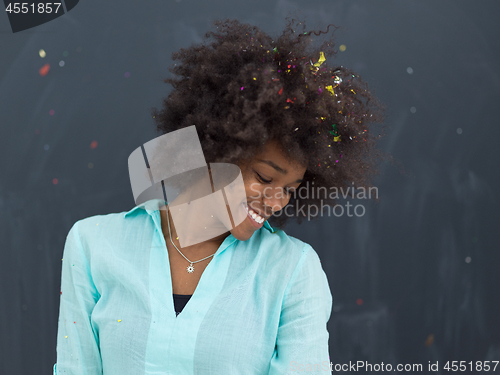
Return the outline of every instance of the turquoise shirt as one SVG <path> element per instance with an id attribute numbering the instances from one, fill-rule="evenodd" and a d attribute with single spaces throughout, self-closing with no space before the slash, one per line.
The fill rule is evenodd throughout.
<path id="1" fill-rule="evenodd" d="M 225 238 L 203 273 L 193 295 L 179 315 L 175 314 L 168 253 L 162 231 L 158 200 L 151 200 L 126 212 L 93 216 L 77 221 L 69 231 L 63 253 L 57 345 L 57 361 L 53 367 L 53 375 L 147 375 L 182 374 L 219 375 L 258 374 L 275 375 L 305 373 L 331 374 L 329 356 L 327 323 L 332 309 L 332 296 L 317 253 L 310 245 L 271 227 L 267 222 L 246 241 L 237 240 L 232 234 Z"/>

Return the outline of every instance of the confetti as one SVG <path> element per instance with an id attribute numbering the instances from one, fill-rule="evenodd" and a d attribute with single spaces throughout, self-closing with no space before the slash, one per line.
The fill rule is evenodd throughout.
<path id="1" fill-rule="evenodd" d="M 434 340 L 434 336 L 433 334 L 429 334 L 425 342 L 425 345 L 428 347 L 433 344 Z"/>
<path id="2" fill-rule="evenodd" d="M 39 55 L 41 58 L 45 58 L 46 56 L 46 52 L 42 49 L 39 50 Z"/>
<path id="3" fill-rule="evenodd" d="M 336 137 L 338 136 L 338 131 L 336 127 L 336 124 L 332 124 L 332 126 L 333 130 L 331 131 L 328 132 Z"/>
<path id="4" fill-rule="evenodd" d="M 318 67 L 321 66 L 324 61 L 326 61 L 325 57 L 323 52 L 321 50 L 320 55 L 320 57 L 318 61 L 319 62 L 314 63 L 313 65 L 314 67 Z"/>
<path id="5" fill-rule="evenodd" d="M 46 64 L 39 69 L 39 74 L 42 76 L 46 76 L 48 73 L 50 69 L 50 64 L 46 63 L 48 64 Z"/>
<path id="6" fill-rule="evenodd" d="M 346 50 L 346 47 L 343 43 L 342 45 L 340 45 L 339 49 L 342 53 L 343 52 Z"/>

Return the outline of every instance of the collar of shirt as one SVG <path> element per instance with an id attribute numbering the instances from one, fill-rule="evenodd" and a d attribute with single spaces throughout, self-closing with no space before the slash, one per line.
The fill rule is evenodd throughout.
<path id="1" fill-rule="evenodd" d="M 160 199 L 152 199 L 135 206 L 135 207 L 125 213 L 125 218 L 131 215 L 138 210 L 141 209 L 145 210 L 153 219 L 157 227 L 161 230 L 161 226 L 159 212 L 159 208 L 164 205 L 164 201 Z M 219 252 L 227 247 L 237 239 L 231 234 L 223 241 L 218 251 Z M 275 231 L 266 220 L 263 225 L 270 233 L 274 233 Z"/>

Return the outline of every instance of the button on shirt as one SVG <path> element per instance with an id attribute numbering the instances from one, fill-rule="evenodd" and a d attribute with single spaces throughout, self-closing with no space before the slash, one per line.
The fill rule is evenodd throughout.
<path id="1" fill-rule="evenodd" d="M 278 375 L 300 372 L 330 374 L 327 322 L 331 314 L 332 296 L 317 253 L 310 245 L 271 227 L 267 221 L 246 241 L 239 241 L 230 233 L 224 240 L 202 274 L 194 293 L 179 315 L 175 314 L 168 252 L 161 227 L 159 200 L 150 200 L 126 212 L 93 216 L 77 221 L 68 232 L 63 254 L 57 344 L 57 361 L 53 367 L 53 375 L 148 375 L 181 374 L 220 375 L 255 374 Z"/>

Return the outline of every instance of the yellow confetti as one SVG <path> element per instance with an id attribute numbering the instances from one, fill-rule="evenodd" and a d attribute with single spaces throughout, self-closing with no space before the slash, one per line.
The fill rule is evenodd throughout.
<path id="1" fill-rule="evenodd" d="M 256 80 L 255 76 L 253 79 L 254 80 Z"/>
<path id="2" fill-rule="evenodd" d="M 123 320 L 119 319 L 116 321 L 120 322 Z"/>
<path id="3" fill-rule="evenodd" d="M 45 58 L 46 56 L 46 52 L 42 49 L 39 50 L 39 55 L 41 58 Z"/>
<path id="4" fill-rule="evenodd" d="M 68 336 L 65 336 L 65 338 L 68 338 Z"/>
<path id="5" fill-rule="evenodd" d="M 315 67 L 317 67 L 321 66 L 321 64 L 325 61 L 326 61 L 325 57 L 323 52 L 321 50 L 320 55 L 319 61 L 312 65 Z"/>
<path id="6" fill-rule="evenodd" d="M 343 43 L 342 45 L 340 45 L 339 49 L 342 53 L 343 52 L 346 50 L 346 47 Z"/>
<path id="7" fill-rule="evenodd" d="M 340 136 L 336 136 L 338 137 L 334 137 L 334 141 L 337 142 L 341 141 L 340 140 Z"/>
<path id="8" fill-rule="evenodd" d="M 334 93 L 332 85 L 328 85 L 330 86 L 326 86 L 326 89 L 330 92 L 331 92 L 332 95 L 335 95 L 335 93 Z"/>
<path id="9" fill-rule="evenodd" d="M 352 91 L 355 95 L 357 93 L 352 89 L 351 88 L 351 93 Z"/>

